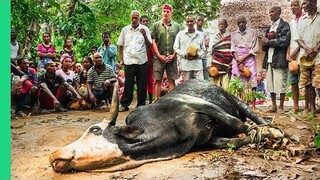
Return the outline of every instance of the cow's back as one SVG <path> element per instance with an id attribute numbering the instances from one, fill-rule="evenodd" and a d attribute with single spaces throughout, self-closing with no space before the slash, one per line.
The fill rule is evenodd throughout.
<path id="1" fill-rule="evenodd" d="M 238 113 L 238 109 L 237 107 L 238 103 L 234 102 L 239 99 L 236 98 L 231 94 L 219 87 L 210 83 L 209 81 L 203 80 L 192 79 L 192 80 L 185 81 L 185 82 L 177 86 L 173 91 L 166 95 L 167 97 L 165 98 L 173 98 L 178 94 L 182 94 L 189 95 L 195 97 L 200 98 L 206 101 L 214 104 L 220 107 L 226 111 L 229 114 L 239 117 Z"/>

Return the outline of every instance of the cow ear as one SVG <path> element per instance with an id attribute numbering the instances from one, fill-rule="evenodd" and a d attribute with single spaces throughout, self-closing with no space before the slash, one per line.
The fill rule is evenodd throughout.
<path id="1" fill-rule="evenodd" d="M 127 139 L 131 139 L 136 137 L 144 133 L 144 130 L 140 127 L 136 125 L 125 125 L 127 126 L 122 126 L 117 129 L 117 134 L 121 135 L 125 138 Z"/>

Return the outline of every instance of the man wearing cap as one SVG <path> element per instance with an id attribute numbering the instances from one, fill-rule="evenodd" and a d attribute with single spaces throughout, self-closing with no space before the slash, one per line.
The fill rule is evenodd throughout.
<path id="1" fill-rule="evenodd" d="M 95 104 L 97 109 L 100 109 L 102 105 L 102 100 L 105 100 L 107 107 L 111 102 L 113 86 L 113 83 L 117 81 L 116 76 L 113 70 L 112 66 L 103 63 L 102 59 L 102 55 L 100 53 L 96 52 L 93 56 L 94 65 L 89 71 L 87 77 L 87 88 L 88 90 L 84 95 L 86 101 Z"/>
<path id="2" fill-rule="evenodd" d="M 153 71 L 155 82 L 155 101 L 159 99 L 161 91 L 161 83 L 163 76 L 164 71 L 166 71 L 168 77 L 169 85 L 169 91 L 172 91 L 175 86 L 175 80 L 178 79 L 178 71 L 176 54 L 173 48 L 174 42 L 176 36 L 180 30 L 179 25 L 175 22 L 171 20 L 173 13 L 173 9 L 171 5 L 165 4 L 162 8 L 162 19 L 159 21 L 153 24 L 152 31 L 152 45 L 154 52 L 154 56 L 153 65 L 154 73 Z"/>
<path id="3" fill-rule="evenodd" d="M 55 109 L 56 111 L 63 112 L 67 111 L 68 110 L 62 107 L 64 106 L 65 108 L 67 103 L 64 99 L 65 93 L 67 92 L 63 89 L 66 89 L 73 93 L 74 99 L 81 99 L 81 97 L 72 86 L 65 81 L 64 78 L 59 75 L 56 75 L 56 64 L 52 61 L 47 61 L 44 67 L 46 71 L 46 73 L 40 76 L 39 76 L 38 80 L 39 90 L 39 100 L 40 108 L 42 113 L 49 113 L 51 112 L 47 109 Z M 61 87 L 64 86 L 64 88 Z"/>
<path id="4" fill-rule="evenodd" d="M 280 19 L 281 12 L 281 8 L 278 6 L 274 6 L 269 9 L 270 18 L 272 22 L 269 26 L 266 31 L 266 38 L 263 39 L 263 49 L 266 53 L 263 64 L 263 68 L 267 70 L 267 91 L 270 92 L 272 101 L 272 107 L 267 112 L 273 112 L 284 113 L 284 103 L 286 90 L 287 76 L 288 63 L 286 59 L 287 48 L 289 47 L 290 43 L 290 28 L 289 23 L 285 22 L 281 17 Z M 277 93 L 280 94 L 280 100 L 279 107 L 277 107 L 276 102 L 276 97 Z"/>
<path id="5" fill-rule="evenodd" d="M 175 40 L 174 47 L 175 52 L 181 57 L 180 63 L 180 67 L 181 71 L 183 74 L 183 80 L 185 81 L 191 79 L 199 79 L 204 80 L 204 78 L 202 58 L 204 58 L 204 53 L 205 49 L 204 44 L 204 37 L 200 32 L 196 31 L 194 26 L 196 22 L 194 16 L 188 15 L 186 19 L 187 30 L 180 31 L 177 35 Z M 193 54 L 189 54 L 188 49 L 191 49 L 190 45 L 194 46 L 196 50 L 194 56 Z"/>
<path id="6" fill-rule="evenodd" d="M 303 68 L 300 62 L 301 67 L 301 71 L 299 85 L 305 87 L 305 98 L 306 100 L 304 110 L 304 114 L 307 115 L 309 110 L 314 113 L 316 113 L 315 100 L 316 95 L 315 88 L 318 89 L 318 94 L 320 87 L 320 56 L 319 52 L 320 48 L 320 10 L 317 6 L 317 0 L 303 0 L 303 3 L 304 11 L 308 14 L 302 18 L 301 24 L 299 24 L 298 35 L 296 39 L 300 47 L 300 56 L 305 56 L 309 59 L 313 59 L 314 63 L 313 67 L 309 68 Z"/>

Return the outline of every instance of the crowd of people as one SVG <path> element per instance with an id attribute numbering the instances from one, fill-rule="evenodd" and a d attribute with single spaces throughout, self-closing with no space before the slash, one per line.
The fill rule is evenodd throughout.
<path id="1" fill-rule="evenodd" d="M 28 110 L 43 113 L 49 113 L 53 111 L 65 112 L 69 109 L 76 109 L 101 108 L 103 104 L 108 108 L 111 102 L 114 83 L 118 82 L 120 86 L 120 112 L 128 111 L 135 93 L 137 98 L 137 107 L 152 103 L 174 89 L 176 85 L 190 79 L 196 79 L 207 80 L 224 89 L 228 89 L 230 80 L 238 78 L 252 91 L 259 91 L 266 95 L 270 93 L 272 104 L 268 112 L 284 113 L 284 103 L 287 81 L 291 84 L 294 105 L 293 112 L 299 113 L 299 87 L 305 87 L 305 105 L 302 109 L 304 113 L 318 113 L 316 106 L 316 95 L 320 90 L 320 57 L 319 53 L 320 45 L 320 16 L 316 0 L 291 0 L 291 9 L 295 17 L 292 21 L 287 22 L 280 18 L 282 7 L 274 6 L 269 9 L 271 23 L 266 30 L 265 37 L 259 37 L 254 29 L 247 27 L 247 17 L 240 15 L 236 17 L 238 29 L 233 32 L 227 32 L 228 23 L 226 19 L 220 18 L 218 22 L 218 32 L 203 31 L 205 16 L 185 15 L 185 29 L 172 20 L 173 8 L 169 3 L 162 6 L 162 18 L 151 25 L 148 15 L 141 15 L 139 11 L 133 10 L 130 15 L 131 23 L 123 28 L 115 45 L 112 44 L 110 32 L 102 32 L 102 44 L 98 47 L 92 47 L 90 56 L 85 56 L 78 64 L 73 47 L 73 43 L 71 37 L 66 39 L 62 50 L 58 52 L 51 42 L 51 34 L 46 32 L 42 34 L 43 42 L 37 46 L 39 62 L 36 66 L 33 60 L 29 62 L 25 57 L 19 56 L 19 46 L 14 28 L 11 32 L 11 45 L 12 103 L 15 107 L 15 113 L 21 117 L 25 117 Z M 261 39 L 265 55 L 262 71 L 257 69 L 256 56 L 259 49 L 259 38 Z M 294 61 L 298 62 L 298 72 L 289 71 L 288 64 Z M 314 62 L 311 66 L 306 67 L 300 61 L 301 57 Z M 60 62 L 58 66 L 54 60 L 60 53 Z M 252 108 L 256 108 L 256 100 L 252 100 Z M 277 107 L 277 94 L 280 98 L 280 103 Z M 117 64 L 117 53 L 120 58 Z M 137 88 L 135 92 L 134 84 Z"/>

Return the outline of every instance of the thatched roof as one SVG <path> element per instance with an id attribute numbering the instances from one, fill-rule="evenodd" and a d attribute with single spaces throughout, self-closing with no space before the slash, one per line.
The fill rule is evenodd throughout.
<path id="1" fill-rule="evenodd" d="M 263 33 L 265 29 L 270 23 L 269 9 L 273 6 L 280 6 L 282 10 L 281 16 L 284 20 L 288 21 L 293 18 L 292 13 L 290 9 L 290 3 L 286 0 L 236 0 L 231 2 L 227 2 L 221 5 L 219 15 L 219 16 L 228 20 L 229 26 L 228 28 L 231 32 L 237 28 L 236 21 L 237 16 L 242 15 L 246 16 L 248 21 L 248 26 L 257 29 L 259 34 Z"/>

